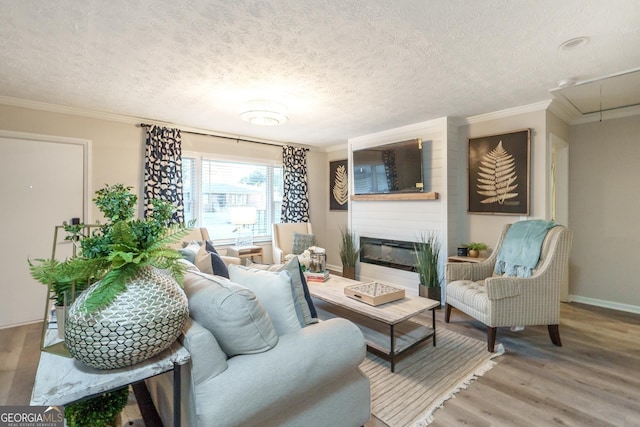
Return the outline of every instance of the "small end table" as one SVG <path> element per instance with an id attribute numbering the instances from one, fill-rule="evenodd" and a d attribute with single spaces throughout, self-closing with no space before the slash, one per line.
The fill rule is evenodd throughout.
<path id="1" fill-rule="evenodd" d="M 465 256 L 449 256 L 447 260 L 449 262 L 463 262 L 476 263 L 480 263 L 486 260 L 488 258 L 482 257 L 474 257 L 476 258 Z"/>
<path id="2" fill-rule="evenodd" d="M 260 262 L 263 262 L 263 248 L 260 246 L 232 246 L 227 249 L 227 256 L 231 256 L 240 258 L 244 262 L 245 259 L 251 259 L 251 261 L 254 261 L 254 257 L 260 257 Z"/>
<path id="3" fill-rule="evenodd" d="M 41 353 L 31 398 L 30 405 L 35 406 L 60 406 L 89 398 L 128 385 L 136 384 L 146 379 L 166 372 L 173 371 L 174 380 L 173 384 L 174 426 L 179 427 L 181 423 L 180 417 L 181 407 L 181 381 L 180 374 L 181 366 L 187 364 L 190 360 L 190 354 L 177 340 L 171 347 L 154 357 L 129 367 L 110 370 L 100 370 L 85 365 L 74 359 L 46 352 Z"/>

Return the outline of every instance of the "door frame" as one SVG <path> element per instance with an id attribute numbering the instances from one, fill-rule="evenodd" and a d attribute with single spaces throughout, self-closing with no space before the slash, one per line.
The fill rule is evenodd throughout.
<path id="1" fill-rule="evenodd" d="M 565 226 L 569 227 L 569 144 L 561 138 L 551 132 L 549 135 L 547 169 L 547 218 L 555 221 Z M 571 298 L 569 291 L 569 273 L 566 267 L 562 282 L 560 293 L 560 300 L 563 302 L 569 302 Z"/>

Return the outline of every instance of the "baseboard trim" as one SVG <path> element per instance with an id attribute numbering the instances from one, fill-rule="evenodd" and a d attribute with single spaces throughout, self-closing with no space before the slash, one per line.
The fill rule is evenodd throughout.
<path id="1" fill-rule="evenodd" d="M 29 325 L 36 323 L 42 323 L 42 319 L 38 320 L 32 320 L 21 322 L 4 325 L 0 325 L 0 329 L 5 329 Z"/>
<path id="2" fill-rule="evenodd" d="M 569 295 L 569 302 L 576 302 L 610 309 L 640 314 L 640 306 L 635 306 L 633 305 L 620 303 L 612 301 L 603 300 L 592 298 L 576 295 Z"/>

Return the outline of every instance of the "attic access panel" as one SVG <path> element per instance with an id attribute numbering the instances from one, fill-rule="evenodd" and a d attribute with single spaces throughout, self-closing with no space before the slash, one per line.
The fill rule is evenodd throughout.
<path id="1" fill-rule="evenodd" d="M 582 114 L 587 114 L 613 110 L 633 106 L 640 105 L 640 70 L 628 72 L 582 83 L 570 87 L 553 90 L 552 94 L 568 102 Z"/>

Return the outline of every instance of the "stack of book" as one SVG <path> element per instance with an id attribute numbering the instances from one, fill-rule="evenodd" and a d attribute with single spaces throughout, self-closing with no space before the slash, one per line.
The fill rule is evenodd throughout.
<path id="1" fill-rule="evenodd" d="M 330 276 L 330 274 L 328 270 L 326 270 L 322 272 L 315 272 L 305 271 L 305 277 L 307 281 L 318 282 L 324 282 L 328 280 Z"/>

